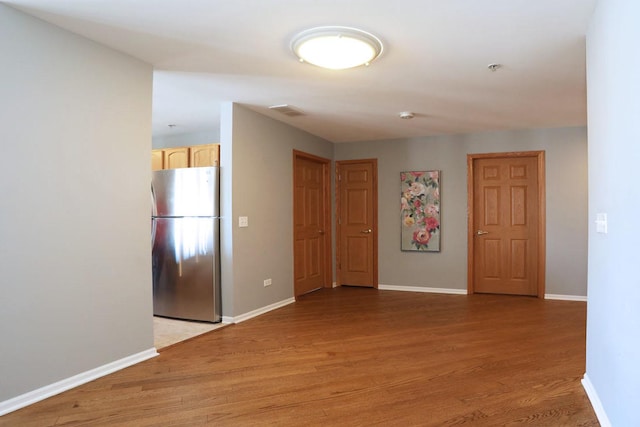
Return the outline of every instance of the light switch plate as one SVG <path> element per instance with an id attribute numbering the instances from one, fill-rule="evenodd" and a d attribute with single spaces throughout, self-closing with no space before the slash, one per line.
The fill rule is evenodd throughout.
<path id="1" fill-rule="evenodd" d="M 239 219 L 239 227 L 248 227 L 248 217 L 246 216 L 240 216 Z"/>
<path id="2" fill-rule="evenodd" d="M 596 232 L 598 233 L 607 234 L 608 232 L 608 225 L 607 214 L 605 213 L 597 213 L 595 222 L 596 224 Z"/>

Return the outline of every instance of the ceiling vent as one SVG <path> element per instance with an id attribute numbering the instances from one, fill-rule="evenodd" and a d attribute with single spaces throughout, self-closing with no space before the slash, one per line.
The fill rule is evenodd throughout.
<path id="1" fill-rule="evenodd" d="M 305 115 L 302 111 L 298 110 L 287 104 L 281 104 L 283 105 L 278 105 L 270 106 L 269 109 L 276 111 L 290 117 L 293 117 Z"/>

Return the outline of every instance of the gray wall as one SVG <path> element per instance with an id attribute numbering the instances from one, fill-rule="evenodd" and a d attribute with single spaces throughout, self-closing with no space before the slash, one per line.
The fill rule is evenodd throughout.
<path id="1" fill-rule="evenodd" d="M 333 145 L 329 142 L 252 111 L 239 105 L 230 103 L 222 106 L 221 131 L 221 156 L 223 215 L 221 223 L 222 254 L 223 312 L 224 316 L 237 316 L 293 297 L 293 149 L 330 159 L 332 155 Z M 249 228 L 238 228 L 238 216 L 249 216 Z M 263 287 L 263 280 L 271 277 L 273 284 L 268 287 Z"/>
<path id="2" fill-rule="evenodd" d="M 0 301 L 0 402 L 136 353 L 153 348 L 149 235 L 149 168 L 152 68 L 147 65 L 0 4 L 0 127 L 2 131 L 2 162 L 0 185 Z"/>
<path id="3" fill-rule="evenodd" d="M 456 135 L 450 135 L 359 143 L 334 144 L 335 160 L 378 158 L 379 234 L 379 283 L 385 285 L 461 289 L 467 288 L 467 175 L 466 154 L 474 153 L 542 150 L 546 151 L 547 228 L 546 293 L 577 296 L 586 296 L 587 243 L 587 141 L 585 128 L 560 128 Z M 404 170 L 442 170 L 441 187 L 442 208 L 441 253 L 400 252 L 399 200 L 400 196 L 399 173 Z"/>
<path id="4" fill-rule="evenodd" d="M 640 363 L 640 282 L 638 278 L 640 229 L 638 214 L 640 210 L 640 123 L 640 56 L 638 52 L 640 4 L 637 0 L 608 0 L 598 2 L 587 37 L 587 67 L 589 134 L 589 238 L 588 300 L 586 388 L 592 387 L 590 395 L 603 426 L 605 417 L 615 426 L 640 426 Z M 596 233 L 594 223 L 597 213 L 606 213 L 608 217 L 608 234 Z"/>
<path id="5" fill-rule="evenodd" d="M 171 134 L 159 136 L 154 136 L 152 139 L 152 148 L 157 149 L 177 147 L 218 143 L 220 140 L 220 133 L 218 129 L 214 131 L 186 133 Z"/>
<path id="6" fill-rule="evenodd" d="M 0 55 L 7 59 L 0 68 L 0 100 L 0 120 L 3 131 L 3 165 L 0 183 L 0 269 L 2 276 L 0 335 L 7 344 L 0 351 L 1 401 L 153 347 L 149 236 L 149 151 L 151 147 L 151 66 L 0 5 Z M 335 145 L 230 102 L 222 108 L 221 148 L 223 215 L 223 315 L 237 316 L 293 297 L 292 230 L 292 149 L 296 149 L 327 158 L 379 158 L 380 202 L 380 280 L 381 284 L 465 289 L 466 283 L 466 152 L 547 150 L 548 241 L 547 284 L 548 293 L 584 295 L 586 215 L 586 138 L 584 129 L 554 129 L 436 137 Z M 398 221 L 398 172 L 410 169 L 442 169 L 443 243 L 440 254 L 416 254 L 399 252 Z M 237 217 L 249 216 L 249 228 L 237 228 Z M 191 139 L 183 145 L 213 142 L 207 134 L 200 143 Z M 272 278 L 273 285 L 264 289 L 263 279 Z M 157 144 L 181 145 L 166 138 Z"/>

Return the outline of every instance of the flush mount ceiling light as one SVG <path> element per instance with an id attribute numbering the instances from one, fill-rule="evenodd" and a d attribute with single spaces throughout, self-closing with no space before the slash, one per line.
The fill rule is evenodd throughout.
<path id="1" fill-rule="evenodd" d="M 301 62 L 307 62 L 320 67 L 336 70 L 346 69 L 369 64 L 382 54 L 383 48 L 381 41 L 375 36 L 367 32 L 355 28 L 336 26 L 326 26 L 308 29 L 295 36 L 291 44 L 291 49 Z"/>

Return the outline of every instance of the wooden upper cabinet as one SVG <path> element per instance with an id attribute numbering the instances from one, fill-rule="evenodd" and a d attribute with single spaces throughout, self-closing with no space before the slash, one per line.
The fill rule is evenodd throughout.
<path id="1" fill-rule="evenodd" d="M 188 147 L 181 147 L 152 150 L 151 165 L 153 171 L 157 170 L 193 167 L 219 166 L 220 144 L 207 144 Z"/>
<path id="2" fill-rule="evenodd" d="M 190 151 L 189 166 L 192 167 L 219 166 L 219 152 L 220 148 L 219 144 L 208 144 L 206 145 L 202 145 L 194 146 L 190 147 Z"/>
<path id="3" fill-rule="evenodd" d="M 164 169 L 168 169 L 183 168 L 189 167 L 189 147 L 177 147 L 163 150 L 163 163 Z"/>
<path id="4" fill-rule="evenodd" d="M 152 150 L 152 154 L 151 161 L 152 171 L 161 170 L 163 169 L 163 150 Z"/>

